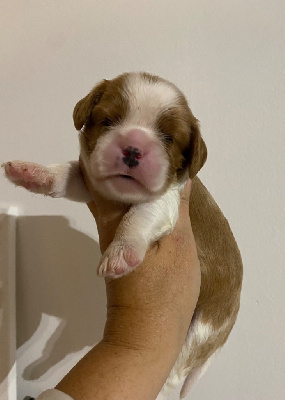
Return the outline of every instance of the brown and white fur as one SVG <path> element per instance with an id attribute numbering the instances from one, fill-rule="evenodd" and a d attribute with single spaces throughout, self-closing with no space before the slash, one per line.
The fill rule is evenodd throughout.
<path id="1" fill-rule="evenodd" d="M 76 105 L 73 114 L 75 127 L 80 132 L 81 158 L 94 188 L 107 198 L 132 205 L 121 222 L 114 239 L 102 257 L 98 270 L 98 275 L 119 277 L 130 272 L 141 263 L 149 246 L 161 237 L 171 232 L 177 220 L 180 192 L 189 176 L 193 179 L 190 203 L 190 215 L 201 265 L 202 279 L 200 295 L 184 346 L 158 398 L 166 398 L 168 390 L 184 382 L 181 392 L 181 398 L 185 396 L 194 382 L 201 376 L 213 355 L 225 342 L 237 318 L 242 278 L 242 264 L 239 251 L 227 221 L 211 196 L 196 175 L 206 160 L 207 150 L 200 133 L 198 121 L 193 115 L 183 94 L 172 84 L 158 77 L 145 73 L 126 73 L 112 80 L 104 80 Z M 78 162 L 74 161 L 61 165 L 44 166 L 28 162 L 14 161 L 3 164 L 7 177 L 13 182 L 34 192 L 56 197 L 65 197 L 72 200 L 86 202 L 91 200 L 82 180 Z"/>

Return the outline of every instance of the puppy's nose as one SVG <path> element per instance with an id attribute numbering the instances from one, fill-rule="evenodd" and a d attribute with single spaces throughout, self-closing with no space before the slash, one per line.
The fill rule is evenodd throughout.
<path id="1" fill-rule="evenodd" d="M 139 163 L 140 158 L 141 160 L 142 155 L 140 151 L 136 148 L 129 146 L 123 150 L 123 161 L 127 166 L 131 168 L 137 166 Z"/>

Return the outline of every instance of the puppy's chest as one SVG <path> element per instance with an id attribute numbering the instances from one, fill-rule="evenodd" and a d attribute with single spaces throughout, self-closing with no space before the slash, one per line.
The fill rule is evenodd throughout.
<path id="1" fill-rule="evenodd" d="M 157 240 L 163 236 L 168 234 L 173 230 L 178 218 L 178 210 L 180 202 L 180 192 L 182 185 L 178 185 L 176 184 L 171 187 L 163 194 L 154 200 L 153 201 L 133 206 L 129 213 L 133 216 L 128 222 L 128 226 L 132 228 L 134 232 L 134 234 L 139 230 L 147 236 L 150 242 Z"/>

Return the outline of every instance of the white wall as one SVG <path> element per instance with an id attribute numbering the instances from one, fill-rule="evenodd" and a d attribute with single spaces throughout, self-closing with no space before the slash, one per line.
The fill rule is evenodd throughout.
<path id="1" fill-rule="evenodd" d="M 238 322 L 227 344 L 202 380 L 198 383 L 189 399 L 236 400 L 285 400 L 284 249 L 284 191 L 284 80 L 285 76 L 284 29 L 285 6 L 283 0 L 217 0 L 149 1 L 125 0 L 83 0 L 39 1 L 1 0 L 1 32 L 0 41 L 1 85 L 0 130 L 1 134 L 0 161 L 23 159 L 44 163 L 60 162 L 78 157 L 77 135 L 71 118 L 74 105 L 100 79 L 113 77 L 128 70 L 144 70 L 158 74 L 176 83 L 187 95 L 194 113 L 201 121 L 203 135 L 208 146 L 209 158 L 200 176 L 211 191 L 231 223 L 243 256 L 245 271 L 241 311 Z M 19 206 L 17 257 L 18 400 L 22 400 L 25 395 L 35 395 L 45 388 L 54 385 L 93 344 L 100 340 L 105 318 L 104 283 L 95 275 L 99 255 L 96 228 L 85 206 L 66 201 L 43 198 L 15 188 L 0 177 L 0 203 Z"/>

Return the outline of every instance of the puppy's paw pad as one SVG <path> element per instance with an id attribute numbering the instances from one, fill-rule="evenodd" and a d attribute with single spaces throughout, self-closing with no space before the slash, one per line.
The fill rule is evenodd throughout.
<path id="1" fill-rule="evenodd" d="M 42 193 L 47 194 L 50 192 L 53 182 L 53 175 L 49 172 L 48 168 L 38 164 L 28 162 L 16 161 L 11 161 L 13 162 L 8 162 L 1 165 L 4 168 L 7 178 L 16 185 L 24 187 L 29 190 L 38 193 Z"/>
<path id="2" fill-rule="evenodd" d="M 142 261 L 142 260 L 137 251 L 133 248 L 127 245 L 123 245 L 110 245 L 109 249 L 105 253 L 102 258 L 101 262 L 98 269 L 98 275 L 102 276 L 119 277 L 127 274 L 134 270 Z"/>

